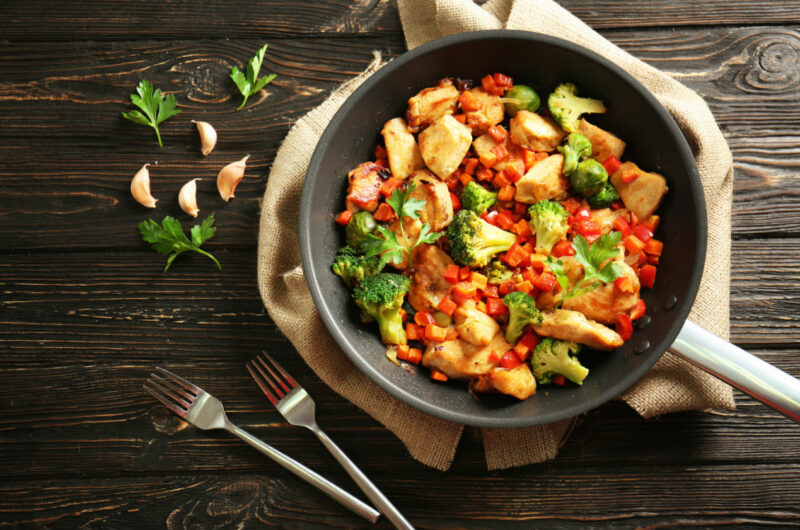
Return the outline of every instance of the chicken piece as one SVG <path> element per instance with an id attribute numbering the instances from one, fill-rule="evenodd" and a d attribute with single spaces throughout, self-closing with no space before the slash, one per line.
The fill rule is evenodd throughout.
<path id="1" fill-rule="evenodd" d="M 393 176 L 404 180 L 416 170 L 425 167 L 415 138 L 409 131 L 405 120 L 399 117 L 387 121 L 381 132 L 383 136 L 388 158 L 389 165 Z"/>
<path id="2" fill-rule="evenodd" d="M 422 358 L 422 364 L 428 368 L 440 371 L 453 379 L 467 379 L 484 374 L 498 366 L 499 358 L 513 347 L 505 341 L 503 334 L 498 332 L 489 344 L 482 346 L 476 346 L 461 340 L 456 340 L 431 343 L 426 349 Z"/>
<path id="3" fill-rule="evenodd" d="M 409 197 L 425 201 L 425 205 L 419 213 L 421 222 L 429 224 L 432 231 L 436 232 L 445 228 L 452 222 L 454 215 L 454 210 L 449 190 L 446 184 L 440 180 L 428 170 L 422 169 L 414 172 L 411 180 L 416 186 Z"/>
<path id="4" fill-rule="evenodd" d="M 492 165 L 492 169 L 499 172 L 504 170 L 510 162 L 522 158 L 522 149 L 511 142 L 507 134 L 503 143 L 510 156 Z M 486 156 L 490 153 L 491 149 L 499 144 L 488 134 L 483 134 L 473 140 L 472 145 L 478 157 Z"/>
<path id="5" fill-rule="evenodd" d="M 455 310 L 453 316 L 456 330 L 459 334 L 460 338 L 476 346 L 484 346 L 489 344 L 500 328 L 499 324 L 491 317 L 478 309 L 474 301 L 469 300 Z"/>
<path id="6" fill-rule="evenodd" d="M 416 132 L 425 128 L 440 118 L 446 115 L 451 115 L 456 112 L 459 93 L 450 79 L 444 79 L 435 87 L 426 88 L 408 100 L 408 109 L 406 113 L 406 118 L 411 132 Z"/>
<path id="7" fill-rule="evenodd" d="M 509 121 L 511 141 L 523 148 L 539 151 L 553 152 L 567 134 L 553 120 L 525 110 L 521 110 Z"/>
<path id="8" fill-rule="evenodd" d="M 612 282 L 600 286 L 584 294 L 565 300 L 562 305 L 563 309 L 577 311 L 583 314 L 588 319 L 607 324 L 614 324 L 621 314 L 628 313 L 635 307 L 639 300 L 640 282 L 634 270 L 623 261 L 618 263 L 623 270 L 623 277 L 630 281 L 630 291 L 624 292 Z"/>
<path id="9" fill-rule="evenodd" d="M 498 124 L 503 121 L 504 115 L 504 107 L 498 96 L 489 93 L 477 86 L 469 91 L 476 99 L 481 107 L 474 111 L 465 112 L 466 119 L 466 123 L 471 129 L 473 135 L 477 136 L 486 133 L 493 126 Z"/>
<path id="10" fill-rule="evenodd" d="M 597 322 L 588 319 L 581 313 L 576 311 L 563 309 L 554 309 L 541 312 L 544 320 L 538 325 L 534 326 L 534 331 L 542 336 L 581 343 L 598 350 L 611 350 L 622 345 L 624 341 L 616 332 Z"/>
<path id="11" fill-rule="evenodd" d="M 389 225 L 389 229 L 396 234 L 398 242 L 403 246 L 407 242 L 411 244 L 415 243 L 420 234 L 422 223 L 419 219 L 414 219 L 406 215 L 403 219 L 403 228 L 406 240 L 403 238 L 403 234 L 400 230 L 399 221 L 395 218 L 393 222 Z M 402 250 L 403 261 L 399 264 L 389 263 L 391 266 L 400 271 L 407 269 L 409 265 L 408 255 L 406 251 Z"/>
<path id="12" fill-rule="evenodd" d="M 452 285 L 443 277 L 447 267 L 454 264 L 449 255 L 434 245 L 421 245 L 413 252 L 413 268 L 408 295 L 408 301 L 416 311 L 427 311 L 434 310 L 441 300 L 448 295 Z"/>
<path id="13" fill-rule="evenodd" d="M 536 393 L 536 381 L 528 365 L 523 363 L 511 369 L 496 368 L 487 373 L 474 378 L 470 383 L 470 387 L 473 392 L 490 392 L 495 391 L 515 397 L 523 401 Z"/>
<path id="14" fill-rule="evenodd" d="M 427 167 L 440 178 L 444 180 L 457 169 L 470 147 L 472 140 L 472 136 L 469 128 L 448 114 L 439 119 L 419 134 L 419 147 L 424 161 Z"/>
<path id="15" fill-rule="evenodd" d="M 580 122 L 578 131 L 588 139 L 592 145 L 592 157 L 602 163 L 610 156 L 614 156 L 620 160 L 626 146 L 626 143 L 611 133 L 604 130 L 590 123 L 584 117 Z"/>
<path id="16" fill-rule="evenodd" d="M 559 258 L 562 262 L 564 272 L 567 277 L 567 291 L 575 286 L 584 276 L 583 267 L 573 256 L 563 256 Z M 550 290 L 552 291 L 539 292 L 536 296 L 536 306 L 541 310 L 553 308 L 558 304 L 562 297 L 562 291 Z"/>
<path id="17" fill-rule="evenodd" d="M 364 162 L 348 173 L 349 185 L 346 200 L 346 206 L 348 210 L 355 212 L 362 210 L 372 212 L 377 209 L 380 196 L 380 190 L 384 182 L 380 174 L 382 167 L 372 162 Z"/>
<path id="18" fill-rule="evenodd" d="M 610 232 L 614 229 L 613 224 L 618 217 L 625 217 L 629 222 L 630 218 L 629 213 L 626 209 L 613 210 L 610 208 L 601 208 L 603 209 L 590 210 L 590 218 L 599 224 L 601 230 L 601 234 L 603 235 Z"/>
<path id="19" fill-rule="evenodd" d="M 515 197 L 516 201 L 533 204 L 546 199 L 558 199 L 566 197 L 569 186 L 569 181 L 563 174 L 564 158 L 563 154 L 555 154 L 534 164 L 531 168 L 516 184 L 516 192 Z"/>
<path id="20" fill-rule="evenodd" d="M 631 162 L 625 162 L 609 179 L 615 187 L 627 209 L 631 211 L 642 221 L 647 219 L 656 211 L 668 189 L 665 178 L 657 173 L 643 171 L 635 164 Z M 624 183 L 621 176 L 631 172 L 638 173 L 638 177 L 632 182 Z"/>

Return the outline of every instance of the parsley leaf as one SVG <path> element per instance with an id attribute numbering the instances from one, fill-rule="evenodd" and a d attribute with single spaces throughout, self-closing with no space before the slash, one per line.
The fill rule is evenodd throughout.
<path id="1" fill-rule="evenodd" d="M 142 79 L 139 83 L 136 89 L 138 94 L 131 94 L 130 99 L 142 112 L 135 110 L 121 113 L 123 117 L 138 124 L 149 126 L 155 130 L 160 148 L 163 146 L 158 126 L 167 119 L 181 112 L 177 107 L 175 96 L 171 94 L 164 97 L 160 89 L 154 89 L 153 85 L 146 80 Z"/>
<path id="2" fill-rule="evenodd" d="M 576 253 L 574 259 L 584 267 L 584 279 L 579 283 L 568 290 L 568 279 L 567 274 L 564 270 L 564 264 L 561 259 L 555 260 L 551 257 L 547 257 L 547 262 L 561 287 L 563 294 L 560 303 L 567 299 L 585 294 L 606 283 L 610 283 L 624 274 L 622 267 L 616 261 L 606 261 L 618 255 L 620 251 L 616 246 L 620 242 L 621 232 L 613 231 L 597 239 L 591 247 L 583 236 L 577 235 L 573 241 L 572 246 Z"/>
<path id="3" fill-rule="evenodd" d="M 237 110 L 241 109 L 245 104 L 248 98 L 259 91 L 277 77 L 277 74 L 272 73 L 259 79 L 258 76 L 268 45 L 267 43 L 248 61 L 247 71 L 246 75 L 235 66 L 233 68 L 230 75 L 240 92 L 245 98 Z"/>
<path id="4" fill-rule="evenodd" d="M 194 251 L 209 257 L 221 271 L 221 265 L 214 256 L 200 248 L 202 244 L 213 236 L 216 230 L 213 226 L 215 216 L 211 214 L 199 225 L 193 226 L 190 232 L 192 239 L 187 238 L 179 221 L 172 217 L 168 216 L 164 218 L 161 225 L 152 219 L 140 223 L 138 227 L 144 241 L 148 242 L 157 253 L 168 255 L 167 262 L 164 272 L 168 270 L 176 257 L 185 251 Z"/>

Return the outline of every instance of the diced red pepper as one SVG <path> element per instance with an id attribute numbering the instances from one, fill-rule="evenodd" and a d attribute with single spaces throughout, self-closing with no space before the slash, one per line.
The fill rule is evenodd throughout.
<path id="1" fill-rule="evenodd" d="M 451 317 L 458 306 L 453 300 L 448 297 L 444 297 L 437 306 L 437 309 L 441 311 Z"/>
<path id="2" fill-rule="evenodd" d="M 495 298 L 499 297 L 499 286 L 494 284 L 487 284 L 482 291 L 483 296 L 488 298 L 493 297 Z"/>
<path id="3" fill-rule="evenodd" d="M 528 357 L 530 352 L 530 348 L 526 345 L 519 341 L 514 347 L 512 351 L 513 351 L 521 362 L 525 362 Z"/>
<path id="4" fill-rule="evenodd" d="M 376 159 L 374 163 L 382 168 L 386 168 L 388 169 L 390 167 L 387 159 L 383 158 Z"/>
<path id="5" fill-rule="evenodd" d="M 522 219 L 513 225 L 512 231 L 521 236 L 527 236 L 532 233 L 529 222 L 524 219 Z"/>
<path id="6" fill-rule="evenodd" d="M 503 187 L 511 184 L 511 182 L 505 174 L 504 172 L 496 172 L 492 181 L 492 183 L 495 188 L 500 189 Z"/>
<path id="7" fill-rule="evenodd" d="M 453 210 L 456 211 L 456 212 L 461 209 L 461 204 L 460 200 L 454 193 L 450 192 L 451 204 L 452 202 Z"/>
<path id="8" fill-rule="evenodd" d="M 532 269 L 528 268 L 527 268 L 522 272 L 522 276 L 524 280 L 528 281 L 532 284 L 534 284 L 538 277 L 538 274 L 533 271 Z"/>
<path id="9" fill-rule="evenodd" d="M 414 320 L 416 324 L 423 327 L 428 325 L 435 324 L 435 320 L 432 314 L 428 311 L 418 311 L 414 316 Z"/>
<path id="10" fill-rule="evenodd" d="M 441 372 L 436 370 L 432 370 L 431 373 L 431 379 L 436 381 L 445 382 L 448 380 L 448 376 L 445 374 Z"/>
<path id="11" fill-rule="evenodd" d="M 555 244 L 551 251 L 551 255 L 557 258 L 567 256 L 572 256 L 576 254 L 576 252 L 571 242 L 565 240 L 559 242 Z"/>
<path id="12" fill-rule="evenodd" d="M 524 344 L 531 350 L 535 349 L 538 344 L 539 344 L 540 340 L 539 336 L 532 332 L 533 331 L 527 330 L 522 336 L 519 341 L 520 344 Z"/>
<path id="13" fill-rule="evenodd" d="M 513 200 L 515 192 L 515 189 L 513 185 L 508 185 L 501 187 L 496 198 L 500 201 L 507 202 Z"/>
<path id="14" fill-rule="evenodd" d="M 562 205 L 567 211 L 573 217 L 577 211 L 581 208 L 581 202 L 577 200 L 577 199 L 573 197 L 569 197 L 569 198 L 561 202 Z"/>
<path id="15" fill-rule="evenodd" d="M 494 73 L 493 78 L 495 85 L 499 87 L 509 88 L 513 86 L 513 80 L 511 77 L 501 73 Z"/>
<path id="16" fill-rule="evenodd" d="M 619 334 L 623 341 L 629 340 L 632 336 L 633 332 L 633 328 L 631 318 L 626 314 L 621 314 L 617 319 L 615 326 L 615 331 Z"/>
<path id="17" fill-rule="evenodd" d="M 499 287 L 499 293 L 502 298 L 509 293 L 514 292 L 514 284 L 512 280 L 504 280 Z"/>
<path id="18" fill-rule="evenodd" d="M 624 243 L 625 247 L 631 255 L 640 252 L 644 249 L 645 245 L 643 242 L 634 235 L 630 235 L 624 239 Z"/>
<path id="19" fill-rule="evenodd" d="M 551 380 L 553 384 L 560 386 L 565 386 L 566 382 L 566 377 L 562 374 L 557 374 L 553 376 Z"/>
<path id="20" fill-rule="evenodd" d="M 385 203 L 381 203 L 373 215 L 374 219 L 380 222 L 387 222 L 393 219 L 395 214 L 393 208 L 389 205 Z"/>
<path id="21" fill-rule="evenodd" d="M 508 308 L 503 302 L 501 298 L 487 298 L 486 301 L 487 314 L 494 317 L 506 314 L 508 313 Z"/>
<path id="22" fill-rule="evenodd" d="M 354 213 L 348 210 L 344 210 L 338 214 L 335 218 L 336 223 L 343 226 L 348 224 Z"/>
<path id="23" fill-rule="evenodd" d="M 470 267 L 466 266 L 464 266 L 459 269 L 459 279 L 462 281 L 470 280 L 469 279 L 472 271 Z"/>
<path id="24" fill-rule="evenodd" d="M 460 183 L 459 179 L 456 175 L 452 174 L 446 178 L 444 182 L 447 186 L 449 191 L 453 192 L 457 189 Z"/>
<path id="25" fill-rule="evenodd" d="M 503 261 L 511 267 L 515 267 L 519 266 L 521 262 L 525 259 L 529 257 L 529 253 L 526 252 L 518 243 L 514 243 L 509 249 L 504 256 Z"/>
<path id="26" fill-rule="evenodd" d="M 379 145 L 375 148 L 374 152 L 374 156 L 377 160 L 382 159 L 386 159 L 387 157 L 387 152 L 386 150 L 383 146 Z"/>
<path id="27" fill-rule="evenodd" d="M 532 261 L 531 265 L 531 269 L 538 274 L 540 274 L 544 271 L 545 267 L 545 263 L 542 261 Z"/>
<path id="28" fill-rule="evenodd" d="M 508 210 L 503 210 L 498 212 L 495 220 L 495 224 L 501 228 L 505 230 L 509 230 L 513 227 L 514 221 L 512 215 Z"/>
<path id="29" fill-rule="evenodd" d="M 402 180 L 395 177 L 391 177 L 385 181 L 380 190 L 380 192 L 383 196 L 388 197 L 404 182 Z"/>
<path id="30" fill-rule="evenodd" d="M 647 227 L 642 224 L 638 224 L 637 226 L 633 227 L 632 231 L 633 235 L 637 237 L 641 242 L 646 243 L 653 237 L 653 233 Z"/>
<path id="31" fill-rule="evenodd" d="M 447 335 L 447 329 L 434 324 L 429 325 L 425 326 L 424 335 L 424 339 L 428 341 L 432 341 L 441 342 L 445 340 Z"/>
<path id="32" fill-rule="evenodd" d="M 406 324 L 406 334 L 408 340 L 421 340 L 422 334 L 421 328 L 418 324 L 410 322 Z"/>
<path id="33" fill-rule="evenodd" d="M 548 292 L 553 290 L 558 283 L 556 278 L 553 274 L 549 273 L 542 273 L 537 279 L 534 285 L 537 289 L 543 292 Z"/>
<path id="34" fill-rule="evenodd" d="M 641 283 L 644 287 L 653 288 L 657 270 L 656 267 L 650 264 L 645 264 L 640 270 L 638 276 Z"/>
<path id="35" fill-rule="evenodd" d="M 611 202 L 611 206 L 612 210 L 619 210 L 624 208 L 624 203 L 619 200 Z"/>
<path id="36" fill-rule="evenodd" d="M 648 263 L 648 257 L 644 252 L 640 252 L 638 255 L 637 262 L 637 266 L 640 267 Z"/>
<path id="37" fill-rule="evenodd" d="M 494 95 L 503 95 L 505 88 L 501 87 L 498 87 L 495 83 L 493 76 L 487 74 L 481 81 L 482 88 L 487 92 Z"/>
<path id="38" fill-rule="evenodd" d="M 526 213 L 528 209 L 529 205 L 526 204 L 521 202 L 515 202 L 514 207 L 514 213 L 517 214 L 522 215 Z"/>
<path id="39" fill-rule="evenodd" d="M 515 284 L 515 290 L 521 292 L 528 294 L 533 290 L 533 283 L 527 280 L 523 281 Z"/>
<path id="40" fill-rule="evenodd" d="M 657 265 L 659 264 L 660 256 L 652 255 L 647 255 L 647 263 L 648 263 L 652 265 Z"/>
<path id="41" fill-rule="evenodd" d="M 501 161 L 508 157 L 509 154 L 504 144 L 498 144 L 490 149 L 490 152 L 495 154 L 497 161 Z"/>
<path id="42" fill-rule="evenodd" d="M 608 174 L 611 175 L 617 171 L 621 166 L 621 162 L 616 156 L 612 155 L 607 158 L 602 163 Z"/>
<path id="43" fill-rule="evenodd" d="M 484 167 L 480 167 L 476 172 L 475 176 L 476 176 L 477 180 L 485 182 L 486 181 L 491 181 L 494 177 L 494 173 L 491 169 Z"/>
<path id="44" fill-rule="evenodd" d="M 645 252 L 653 256 L 661 256 L 663 248 L 663 242 L 652 238 L 646 242 L 644 249 Z"/>
<path id="45" fill-rule="evenodd" d="M 468 158 L 464 165 L 464 172 L 470 175 L 474 175 L 478 165 L 479 161 L 477 158 Z"/>
<path id="46" fill-rule="evenodd" d="M 472 112 L 476 111 L 480 109 L 482 105 L 478 99 L 473 93 L 468 91 L 464 91 L 459 95 L 458 99 L 461 105 L 462 110 L 466 112 Z"/>
<path id="47" fill-rule="evenodd" d="M 493 138 L 495 142 L 500 143 L 504 142 L 507 136 L 507 130 L 500 124 L 490 127 L 488 133 Z"/>
<path id="48" fill-rule="evenodd" d="M 500 359 L 499 363 L 502 368 L 507 369 L 512 369 L 522 364 L 519 358 L 512 349 L 503 355 Z"/>
<path id="49" fill-rule="evenodd" d="M 453 116 L 457 121 L 463 124 L 466 124 L 467 120 L 467 118 L 466 114 L 462 113 L 458 113 Z"/>
<path id="50" fill-rule="evenodd" d="M 443 275 L 444 279 L 453 284 L 457 283 L 459 280 L 459 267 L 454 264 L 447 266 Z"/>
<path id="51" fill-rule="evenodd" d="M 636 305 L 630 312 L 630 319 L 633 321 L 637 320 L 646 314 L 646 305 L 643 299 L 639 299 Z"/>
<path id="52" fill-rule="evenodd" d="M 600 226 L 596 221 L 589 219 L 582 219 L 575 223 L 575 229 L 579 234 L 585 238 L 588 243 L 592 243 L 602 235 L 602 230 Z"/>
<path id="53" fill-rule="evenodd" d="M 497 226 L 497 217 L 499 212 L 495 210 L 485 211 L 482 215 L 481 213 L 481 218 L 492 225 Z"/>
<path id="54" fill-rule="evenodd" d="M 630 277 L 626 276 L 621 276 L 616 278 L 614 282 L 615 287 L 620 291 L 624 293 L 634 293 L 634 288 L 633 283 Z"/>
<path id="55" fill-rule="evenodd" d="M 626 237 L 632 234 L 632 230 L 627 220 L 622 216 L 617 216 L 613 223 L 613 227 L 622 234 L 622 237 Z"/>

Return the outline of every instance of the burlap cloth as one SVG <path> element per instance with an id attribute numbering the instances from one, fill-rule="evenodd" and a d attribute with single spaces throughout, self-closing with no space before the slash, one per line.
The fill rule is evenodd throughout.
<path id="1" fill-rule="evenodd" d="M 464 426 L 421 413 L 384 392 L 356 369 L 337 346 L 317 314 L 303 276 L 298 241 L 298 206 L 305 172 L 316 143 L 335 111 L 365 79 L 383 65 L 378 54 L 364 73 L 338 87 L 325 102 L 298 121 L 290 131 L 277 154 L 270 173 L 262 205 L 258 254 L 258 286 L 269 314 L 312 369 L 331 388 L 373 417 L 399 437 L 416 460 L 443 471 L 451 465 Z M 399 0 L 400 14 L 409 50 L 439 37 L 467 31 L 504 28 L 531 31 L 567 39 L 603 55 L 628 71 L 649 89 L 672 114 L 685 135 L 695 155 L 704 187 L 708 209 L 708 252 L 703 279 L 690 319 L 726 339 L 729 332 L 730 220 L 732 193 L 732 158 L 725 141 L 703 99 L 685 86 L 614 46 L 552 0 L 492 0 L 480 7 L 471 0 Z M 682 410 L 733 409 L 732 388 L 668 352 L 645 377 L 619 397 L 644 417 Z M 488 469 L 500 469 L 553 459 L 570 432 L 573 419 L 554 424 L 522 429 L 482 429 L 482 435 Z"/>

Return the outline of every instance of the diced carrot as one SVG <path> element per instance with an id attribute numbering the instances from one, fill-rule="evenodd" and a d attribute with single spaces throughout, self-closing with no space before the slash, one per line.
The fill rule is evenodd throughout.
<path id="1" fill-rule="evenodd" d="M 406 310 L 401 307 L 399 311 L 402 321 L 405 322 L 408 316 Z"/>
<path id="2" fill-rule="evenodd" d="M 463 186 L 465 186 L 471 182 L 473 181 L 473 177 L 466 173 L 462 172 L 458 175 L 459 182 L 460 181 L 461 182 Z"/>
<path id="3" fill-rule="evenodd" d="M 626 237 L 631 235 L 632 231 L 631 227 L 627 220 L 622 216 L 617 216 L 613 223 L 613 227 L 622 234 L 622 237 Z"/>
<path id="4" fill-rule="evenodd" d="M 487 307 L 485 302 L 479 300 L 476 304 L 476 308 L 480 311 L 484 313 L 488 312 L 487 311 Z"/>
<path id="5" fill-rule="evenodd" d="M 344 210 L 337 215 L 335 219 L 336 223 L 343 226 L 348 224 L 354 213 L 348 210 Z"/>
<path id="6" fill-rule="evenodd" d="M 519 182 L 524 175 L 525 171 L 523 162 L 519 159 L 515 159 L 509 162 L 503 170 L 503 172 L 507 179 L 513 183 Z"/>
<path id="7" fill-rule="evenodd" d="M 397 357 L 402 360 L 406 360 L 410 347 L 406 344 L 398 344 L 396 347 L 397 353 Z"/>
<path id="8" fill-rule="evenodd" d="M 526 345 L 521 342 L 519 342 L 514 346 L 513 350 L 521 362 L 525 362 L 527 359 L 530 352 L 530 348 Z"/>
<path id="9" fill-rule="evenodd" d="M 459 269 L 458 265 L 452 264 L 454 265 L 448 265 L 444 272 L 443 277 L 449 282 L 454 284 L 459 281 L 459 273 L 460 269 Z"/>
<path id="10" fill-rule="evenodd" d="M 494 187 L 500 189 L 503 187 L 511 184 L 511 181 L 507 177 L 504 172 L 497 172 L 493 178 L 492 183 Z M 512 198 L 513 200 L 513 195 Z"/>
<path id="11" fill-rule="evenodd" d="M 515 202 L 514 207 L 514 213 L 516 214 L 523 215 L 527 212 L 529 205 L 521 202 Z"/>
<path id="12" fill-rule="evenodd" d="M 493 138 L 495 142 L 500 143 L 504 142 L 507 136 L 507 130 L 500 124 L 490 127 L 488 133 Z"/>
<path id="13" fill-rule="evenodd" d="M 482 296 L 487 298 L 492 297 L 499 297 L 499 289 L 498 285 L 492 284 L 487 284 L 482 291 Z"/>
<path id="14" fill-rule="evenodd" d="M 423 327 L 435 323 L 435 320 L 432 314 L 428 311 L 418 311 L 414 316 L 414 320 L 418 325 Z"/>
<path id="15" fill-rule="evenodd" d="M 495 154 L 497 161 L 503 160 L 508 157 L 509 154 L 504 144 L 498 144 L 490 149 L 490 152 Z"/>
<path id="16" fill-rule="evenodd" d="M 504 256 L 503 260 L 507 264 L 512 267 L 517 267 L 525 258 L 529 256 L 527 252 L 518 244 L 514 243 L 509 249 Z"/>
<path id="17" fill-rule="evenodd" d="M 663 248 L 663 242 L 652 238 L 645 243 L 644 252 L 653 256 L 661 256 Z"/>
<path id="18" fill-rule="evenodd" d="M 378 207 L 376 211 L 373 215 L 374 219 L 378 221 L 383 222 L 391 221 L 394 217 L 395 214 L 393 208 L 389 205 L 385 203 L 381 203 Z"/>
<path id="19" fill-rule="evenodd" d="M 461 202 L 459 198 L 454 193 L 450 192 L 451 204 L 452 202 L 453 210 L 456 211 L 456 212 L 461 209 Z"/>
<path id="20" fill-rule="evenodd" d="M 627 276 L 621 276 L 616 278 L 614 282 L 615 287 L 621 292 L 626 293 L 633 293 L 634 289 L 632 280 Z"/>
<path id="21" fill-rule="evenodd" d="M 647 255 L 643 252 L 639 252 L 638 257 L 637 266 L 640 267 L 648 263 L 648 259 Z"/>
<path id="22" fill-rule="evenodd" d="M 484 90 L 488 92 L 492 93 L 497 90 L 497 86 L 495 84 L 493 76 L 488 75 L 481 79 L 481 85 Z"/>
<path id="23" fill-rule="evenodd" d="M 640 252 L 644 249 L 645 245 L 641 240 L 634 235 L 629 235 L 624 240 L 625 249 L 626 248 L 630 254 L 634 254 Z"/>
<path id="24" fill-rule="evenodd" d="M 437 309 L 438 309 L 449 316 L 451 316 L 458 307 L 454 301 L 450 298 L 445 296 L 437 305 Z"/>
<path id="25" fill-rule="evenodd" d="M 566 382 L 566 377 L 562 374 L 557 374 L 553 376 L 551 380 L 553 384 L 560 386 L 565 386 Z"/>
<path id="26" fill-rule="evenodd" d="M 576 252 L 571 242 L 566 240 L 557 242 L 551 250 L 551 254 L 555 257 L 574 256 Z"/>
<path id="27" fill-rule="evenodd" d="M 538 274 L 540 274 L 544 271 L 545 267 L 545 263 L 542 261 L 532 261 L 531 265 L 531 269 Z"/>
<path id="28" fill-rule="evenodd" d="M 498 291 L 500 296 L 502 297 L 514 291 L 514 282 L 511 280 L 505 280 L 500 284 Z"/>
<path id="29" fill-rule="evenodd" d="M 409 348 L 409 351 L 407 355 L 406 361 L 412 364 L 417 365 L 421 362 L 422 357 L 422 353 L 421 349 L 417 348 Z"/>
<path id="30" fill-rule="evenodd" d="M 449 191 L 454 192 L 458 187 L 460 183 L 460 179 L 456 175 L 452 174 L 447 177 L 444 181 L 447 186 Z"/>
<path id="31" fill-rule="evenodd" d="M 522 219 L 516 223 L 512 229 L 518 235 L 523 237 L 528 236 L 532 233 L 529 223 L 524 219 Z"/>
<path id="32" fill-rule="evenodd" d="M 653 288 L 656 275 L 656 267 L 650 264 L 645 264 L 639 272 L 639 279 L 641 283 L 644 287 Z"/>
<path id="33" fill-rule="evenodd" d="M 481 166 L 476 170 L 475 176 L 478 180 L 483 182 L 490 181 L 494 178 L 494 172 L 490 169 Z"/>
<path id="34" fill-rule="evenodd" d="M 464 165 L 464 172 L 470 175 L 474 175 L 478 165 L 480 161 L 476 158 L 468 158 Z"/>
<path id="35" fill-rule="evenodd" d="M 536 156 L 536 152 L 528 149 L 523 149 L 523 160 L 526 172 L 534 165 L 539 161 Z"/>
<path id="36" fill-rule="evenodd" d="M 459 278 L 462 282 L 468 280 L 472 271 L 469 266 L 464 266 L 459 269 Z"/>
<path id="37" fill-rule="evenodd" d="M 432 370 L 431 373 L 431 379 L 434 380 L 442 382 L 446 382 L 448 380 L 448 376 L 445 374 L 441 372 L 436 370 Z"/>
<path id="38" fill-rule="evenodd" d="M 458 121 L 463 124 L 466 124 L 467 118 L 467 116 L 465 114 L 461 113 L 457 114 L 456 113 L 453 117 Z"/>
<path id="39" fill-rule="evenodd" d="M 660 216 L 656 215 L 652 215 L 641 223 L 648 228 L 651 232 L 655 232 L 658 226 L 660 220 Z"/>
<path id="40" fill-rule="evenodd" d="M 631 183 L 635 181 L 639 176 L 639 174 L 637 170 L 633 168 L 628 168 L 624 170 L 620 177 L 622 183 Z"/>
<path id="41" fill-rule="evenodd" d="M 493 317 L 503 315 L 508 313 L 508 308 L 503 302 L 501 298 L 487 298 L 486 301 L 487 314 Z"/>
<path id="42" fill-rule="evenodd" d="M 458 339 L 459 336 L 457 331 L 453 328 L 447 328 L 446 341 L 450 341 Z"/>
<path id="43" fill-rule="evenodd" d="M 391 177 L 385 181 L 381 187 L 380 192 L 383 196 L 388 197 L 404 182 L 402 180 L 395 177 Z"/>
<path id="44" fill-rule="evenodd" d="M 492 151 L 484 154 L 480 156 L 479 160 L 482 165 L 487 168 L 490 168 L 494 166 L 498 160 L 497 155 Z"/>
<path id="45" fill-rule="evenodd" d="M 464 91 L 459 95 L 458 99 L 464 112 L 471 112 L 479 110 L 482 106 L 480 102 L 474 94 L 468 91 Z"/>
<path id="46" fill-rule="evenodd" d="M 533 290 L 533 283 L 527 280 L 523 281 L 515 284 L 515 290 L 521 292 L 528 294 Z"/>
<path id="47" fill-rule="evenodd" d="M 513 200 L 515 193 L 515 189 L 513 185 L 508 185 L 501 187 L 496 198 L 500 201 L 505 202 Z"/>
<path id="48" fill-rule="evenodd" d="M 434 324 L 429 325 L 425 326 L 424 335 L 424 339 L 430 341 L 436 341 L 440 342 L 445 340 L 447 335 L 447 329 Z"/>
<path id="49" fill-rule="evenodd" d="M 474 285 L 467 281 L 462 281 L 453 286 L 451 290 L 454 295 L 464 298 L 471 298 L 477 295 L 477 289 Z"/>
<path id="50" fill-rule="evenodd" d="M 534 285 L 537 289 L 543 292 L 548 292 L 553 290 L 558 283 L 556 278 L 553 274 L 549 273 L 542 273 L 537 279 Z"/>
<path id="51" fill-rule="evenodd" d="M 471 271 L 469 280 L 471 284 L 478 289 L 485 290 L 488 283 L 488 277 L 476 271 Z"/>
<path id="52" fill-rule="evenodd" d="M 647 255 L 647 263 L 651 264 L 652 265 L 658 265 L 660 260 L 660 256 L 652 255 Z"/>
<path id="53" fill-rule="evenodd" d="M 421 329 L 419 325 L 415 323 L 410 322 L 406 324 L 406 334 L 408 340 L 421 340 L 422 336 Z"/>

